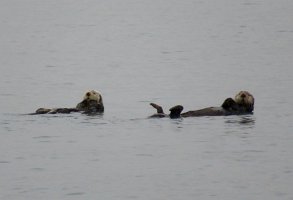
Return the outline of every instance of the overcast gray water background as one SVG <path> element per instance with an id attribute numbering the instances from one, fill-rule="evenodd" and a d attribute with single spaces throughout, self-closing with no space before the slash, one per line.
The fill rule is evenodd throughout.
<path id="1" fill-rule="evenodd" d="M 153 200 L 222 199 L 227 200 L 282 199 L 293 200 L 293 125 L 293 80 L 292 76 L 293 50 L 293 0 L 225 0 L 221 1 L 203 0 L 150 0 L 146 1 L 138 0 L 57 0 L 0 0 L 0 196 L 0 200 L 45 199 L 96 199 L 109 200 L 138 199 Z M 254 115 L 242 116 L 189 118 L 181 119 L 146 119 L 156 111 L 149 106 L 150 101 L 161 104 L 166 110 L 175 104 L 182 104 L 185 111 L 210 106 L 219 106 L 226 97 L 232 97 L 240 90 L 249 90 L 256 99 Z M 87 89 L 98 89 L 104 97 L 105 111 L 104 115 L 90 116 L 80 114 L 31 116 L 22 114 L 33 112 L 40 107 L 71 107 L 78 103 Z"/>

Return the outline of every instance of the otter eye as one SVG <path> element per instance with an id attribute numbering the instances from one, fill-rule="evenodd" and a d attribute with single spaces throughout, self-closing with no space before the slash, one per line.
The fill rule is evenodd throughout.
<path id="1" fill-rule="evenodd" d="M 87 91 L 86 96 L 90 96 L 90 92 L 88 92 Z"/>

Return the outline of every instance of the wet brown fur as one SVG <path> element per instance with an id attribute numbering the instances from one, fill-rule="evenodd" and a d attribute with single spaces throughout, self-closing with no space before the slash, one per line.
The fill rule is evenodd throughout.
<path id="1" fill-rule="evenodd" d="M 78 105 L 74 108 L 51 108 L 53 109 L 47 108 L 41 108 L 37 109 L 35 113 L 31 113 L 34 115 L 35 114 L 55 114 L 59 113 L 66 114 L 73 112 L 81 112 L 90 114 L 91 113 L 103 113 L 104 111 L 104 107 L 102 97 L 99 93 L 93 90 L 88 92 L 84 95 L 84 100 L 77 104 Z M 96 95 L 96 97 L 92 98 L 91 97 L 92 94 Z"/>
<path id="2" fill-rule="evenodd" d="M 170 109 L 170 112 L 172 109 L 172 111 L 169 115 L 165 114 L 164 113 L 162 107 L 156 104 L 152 103 L 151 104 L 153 107 L 157 109 L 157 114 L 150 116 L 153 117 L 164 117 L 168 116 L 172 118 L 183 117 L 190 117 L 211 116 L 219 116 L 232 115 L 251 114 L 254 109 L 254 98 L 249 92 L 245 91 L 241 91 L 235 96 L 235 100 L 231 98 L 227 98 L 220 107 L 209 107 L 197 110 L 190 111 L 183 113 L 180 112 L 183 110 L 183 106 L 178 105 Z M 175 111 L 176 115 L 173 114 Z"/>

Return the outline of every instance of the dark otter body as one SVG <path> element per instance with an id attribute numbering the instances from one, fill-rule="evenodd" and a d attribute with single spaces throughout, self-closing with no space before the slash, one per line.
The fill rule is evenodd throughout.
<path id="1" fill-rule="evenodd" d="M 31 113 L 34 114 L 53 114 L 60 113 L 67 114 L 73 112 L 77 112 L 79 111 L 75 108 L 56 108 L 52 109 L 44 108 L 40 108 L 38 109 L 37 109 L 35 113 Z"/>
<path id="2" fill-rule="evenodd" d="M 236 103 L 232 98 L 227 98 L 220 107 L 210 107 L 198 110 L 190 111 L 186 112 L 181 114 L 181 117 L 190 117 L 209 116 L 220 116 L 235 115 L 248 114 L 253 112 L 248 112 L 245 107 Z"/>
<path id="3" fill-rule="evenodd" d="M 92 100 L 86 99 L 81 102 L 77 104 L 76 108 L 55 108 L 51 109 L 45 108 L 41 108 L 37 109 L 35 113 L 32 113 L 32 115 L 39 114 L 55 114 L 59 113 L 66 114 L 74 112 L 81 112 L 87 114 L 99 113 L 103 113 L 104 112 L 104 108 L 103 104 L 96 101 L 97 100 Z"/>
<path id="4" fill-rule="evenodd" d="M 208 116 L 222 116 L 227 115 L 226 112 L 227 114 L 226 110 L 221 107 L 210 107 L 202 109 L 199 110 L 189 111 L 181 114 L 181 117 L 191 117 Z"/>
<path id="5" fill-rule="evenodd" d="M 238 104 L 231 98 L 227 98 L 220 107 L 210 107 L 192 111 L 184 112 L 186 113 L 181 113 L 184 107 L 180 105 L 172 107 L 170 110 L 171 113 L 169 115 L 165 114 L 164 113 L 162 107 L 156 104 L 152 103 L 151 104 L 153 107 L 157 109 L 157 114 L 156 114 L 150 117 L 168 117 L 173 118 L 186 117 L 190 117 L 211 116 L 221 116 L 234 115 L 249 114 L 253 113 L 247 111 L 246 108 Z"/>
<path id="6" fill-rule="evenodd" d="M 82 111 L 86 113 L 102 113 L 104 112 L 104 108 L 103 103 L 98 102 L 95 100 L 88 100 L 86 99 L 84 100 L 78 104 L 77 104 L 76 108 L 78 111 Z"/>

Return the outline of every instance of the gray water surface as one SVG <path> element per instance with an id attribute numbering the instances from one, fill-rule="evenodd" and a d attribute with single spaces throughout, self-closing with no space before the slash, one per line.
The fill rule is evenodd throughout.
<path id="1" fill-rule="evenodd" d="M 0 200 L 45 199 L 86 199 L 119 200 L 134 199 L 157 200 L 221 199 L 225 200 L 262 199 L 293 199 L 293 124 L 293 72 L 292 68 L 293 58 L 293 1 L 287 0 L 272 1 L 240 0 L 206 1 L 194 0 L 179 1 L 171 0 L 142 1 L 130 0 L 85 1 L 47 0 L 1 0 L 0 5 L 0 142 Z M 225 98 L 232 97 L 240 90 L 249 90 L 256 99 L 254 115 L 240 116 L 186 118 L 182 119 L 147 119 L 155 111 L 148 103 L 155 102 L 162 105 L 166 111 L 173 105 L 182 104 L 185 111 L 220 105 Z M 77 113 L 65 115 L 24 115 L 42 107 L 71 107 L 77 104 L 87 89 L 98 89 L 103 95 L 106 112 L 102 115 L 90 116 Z"/>

